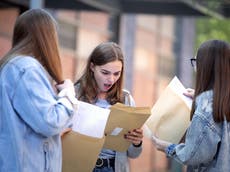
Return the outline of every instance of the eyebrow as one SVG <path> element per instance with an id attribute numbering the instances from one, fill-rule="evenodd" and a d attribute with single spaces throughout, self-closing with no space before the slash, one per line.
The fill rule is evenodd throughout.
<path id="1" fill-rule="evenodd" d="M 105 69 L 101 69 L 101 71 L 105 72 L 112 73 L 112 72 Z M 122 71 L 117 71 L 112 74 L 120 73 Z"/>

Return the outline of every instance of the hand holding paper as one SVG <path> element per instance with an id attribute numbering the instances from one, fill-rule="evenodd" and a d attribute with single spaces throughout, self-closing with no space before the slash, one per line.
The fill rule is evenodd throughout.
<path id="1" fill-rule="evenodd" d="M 125 135 L 125 139 L 126 139 L 132 143 L 132 144 L 136 145 L 140 145 L 142 141 L 143 137 L 143 130 L 141 129 L 135 129 L 131 131 L 130 131 L 126 134 Z"/>
<path id="2" fill-rule="evenodd" d="M 123 152 L 127 150 L 131 143 L 140 143 L 140 140 L 142 136 L 142 131 L 140 131 L 140 133 L 132 131 L 135 129 L 141 128 L 142 126 L 148 118 L 150 116 L 151 112 L 149 107 L 131 107 L 118 103 L 110 107 L 111 110 L 105 131 L 107 135 L 105 141 L 104 148 L 106 148 L 114 150 L 121 152 Z M 131 131 L 128 138 L 131 140 L 124 139 L 124 135 Z M 137 134 L 138 136 L 133 136 Z"/>

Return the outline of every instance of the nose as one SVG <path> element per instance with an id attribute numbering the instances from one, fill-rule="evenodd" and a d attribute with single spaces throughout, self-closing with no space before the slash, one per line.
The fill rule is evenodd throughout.
<path id="1" fill-rule="evenodd" d="M 115 76 L 113 75 L 109 75 L 108 80 L 110 84 L 111 82 L 111 84 L 115 82 Z"/>

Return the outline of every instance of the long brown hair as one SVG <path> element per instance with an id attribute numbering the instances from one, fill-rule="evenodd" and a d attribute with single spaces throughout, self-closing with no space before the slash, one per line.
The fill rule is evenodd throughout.
<path id="1" fill-rule="evenodd" d="M 97 84 L 94 77 L 92 70 L 90 68 L 90 64 L 92 63 L 95 65 L 100 66 L 117 60 L 121 61 L 122 65 L 122 68 L 120 77 L 117 81 L 108 92 L 107 95 L 107 99 L 111 104 L 115 104 L 117 102 L 122 102 L 124 101 L 124 97 L 122 92 L 123 84 L 123 77 L 124 73 L 123 69 L 124 63 L 124 58 L 121 49 L 116 43 L 112 42 L 106 42 L 98 45 L 92 52 L 88 59 L 87 64 L 85 70 L 83 74 L 80 78 L 75 84 L 75 85 L 79 85 L 78 94 L 78 98 L 81 100 L 88 102 L 93 103 L 97 100 L 98 88 Z"/>
<path id="2" fill-rule="evenodd" d="M 215 122 L 221 122 L 226 118 L 227 121 L 230 121 L 230 107 L 229 109 L 230 101 L 230 45 L 226 42 L 219 40 L 210 40 L 205 42 L 199 47 L 196 58 L 197 68 L 196 80 L 195 93 L 195 97 L 201 93 L 208 90 L 213 90 L 213 117 Z M 191 120 L 195 110 L 195 103 L 193 103 L 191 114 Z"/>
<path id="3" fill-rule="evenodd" d="M 56 22 L 52 16 L 46 11 L 42 9 L 32 9 L 25 12 L 18 17 L 15 24 L 13 34 L 12 49 L 6 55 L 17 54 L 30 55 L 37 59 L 45 68 L 53 79 L 58 83 L 60 83 L 63 81 L 62 70 L 59 52 L 58 41 L 56 27 Z"/>

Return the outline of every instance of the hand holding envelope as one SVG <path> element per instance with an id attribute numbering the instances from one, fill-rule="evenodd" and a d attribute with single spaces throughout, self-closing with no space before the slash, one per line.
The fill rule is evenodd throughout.
<path id="1" fill-rule="evenodd" d="M 109 109 L 105 109 L 85 102 L 79 101 L 79 107 L 77 114 L 73 118 L 72 125 L 73 123 L 72 130 L 68 133 L 63 135 L 62 140 L 63 146 L 63 172 L 76 172 L 74 171 L 87 172 L 92 171 L 95 165 L 98 156 L 102 148 L 107 148 L 118 151 L 126 151 L 131 143 L 140 143 L 140 139 L 142 135 L 142 129 L 138 130 L 137 128 L 141 128 L 141 127 L 150 115 L 151 111 L 149 107 L 130 107 L 119 103 L 114 105 Z M 124 135 L 128 133 L 128 139 L 124 139 Z M 89 155 L 85 152 L 90 152 L 90 157 Z M 137 129 L 135 132 L 133 129 Z"/>
<path id="2" fill-rule="evenodd" d="M 135 129 L 141 128 L 145 122 L 149 117 L 151 113 L 151 111 L 150 107 L 132 107 L 119 103 L 118 103 L 110 107 L 111 110 L 105 130 L 106 135 L 105 142 L 103 147 L 109 149 L 115 150 L 121 152 L 122 152 L 126 151 L 131 144 L 130 140 L 124 139 L 124 135 L 131 131 Z M 139 137 L 136 141 L 136 143 L 140 143 Z M 132 132 L 132 134 L 137 134 L 139 133 L 137 132 Z M 142 135 L 140 132 L 139 134 Z M 132 140 L 134 139 L 133 137 Z"/>

